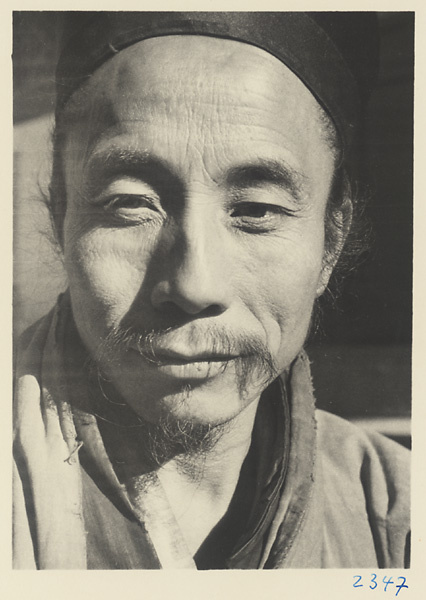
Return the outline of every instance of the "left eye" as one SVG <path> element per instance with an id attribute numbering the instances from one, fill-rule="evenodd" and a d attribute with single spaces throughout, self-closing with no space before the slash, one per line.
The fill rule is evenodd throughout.
<path id="1" fill-rule="evenodd" d="M 287 217 L 292 216 L 295 212 L 281 205 L 261 202 L 240 202 L 233 206 L 229 214 L 233 221 L 234 225 L 238 228 L 249 233 L 264 233 L 276 231 L 284 226 Z"/>
<path id="2" fill-rule="evenodd" d="M 246 217 L 250 218 L 259 219 L 283 212 L 282 208 L 277 206 L 263 203 L 241 203 L 236 207 L 232 210 L 231 215 L 233 217 L 242 218 Z"/>

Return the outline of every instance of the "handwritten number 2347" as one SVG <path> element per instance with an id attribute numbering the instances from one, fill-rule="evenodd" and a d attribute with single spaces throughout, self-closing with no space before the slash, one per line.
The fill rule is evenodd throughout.
<path id="1" fill-rule="evenodd" d="M 395 596 L 398 596 L 399 592 L 404 588 L 408 589 L 408 585 L 406 585 L 406 578 L 402 576 L 397 578 L 398 583 L 394 581 L 392 577 L 388 577 L 384 576 L 382 581 L 384 590 L 385 592 L 388 591 L 388 586 L 396 585 L 394 589 L 396 590 Z M 379 584 L 378 585 L 377 574 L 373 573 L 370 580 L 368 587 L 373 590 L 377 588 Z M 364 587 L 364 583 L 361 583 L 363 577 L 359 575 L 354 576 L 355 581 L 352 586 L 355 588 Z"/>

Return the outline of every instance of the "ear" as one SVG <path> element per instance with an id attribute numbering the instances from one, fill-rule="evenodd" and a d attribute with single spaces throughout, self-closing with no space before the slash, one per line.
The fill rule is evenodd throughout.
<path id="1" fill-rule="evenodd" d="M 317 297 L 321 296 L 324 292 L 327 286 L 333 271 L 344 246 L 352 224 L 353 205 L 349 197 L 345 197 L 343 201 L 339 207 L 334 209 L 331 215 L 326 216 L 331 222 L 327 225 L 326 223 L 326 237 L 322 268 L 318 283 L 317 291 Z"/>

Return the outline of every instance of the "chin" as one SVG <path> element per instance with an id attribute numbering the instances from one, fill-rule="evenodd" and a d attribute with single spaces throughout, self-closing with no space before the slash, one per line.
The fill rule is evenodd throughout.
<path id="1" fill-rule="evenodd" d="M 208 385 L 192 385 L 188 382 L 177 390 L 164 392 L 164 390 L 146 389 L 142 392 L 139 386 L 132 393 L 127 390 L 120 390 L 125 400 L 138 415 L 150 423 L 155 424 L 164 420 L 179 422 L 188 422 L 196 426 L 216 426 L 225 424 L 233 420 L 259 397 L 260 393 L 253 390 L 252 394 L 241 397 L 236 383 L 229 385 L 224 390 L 222 386 Z"/>

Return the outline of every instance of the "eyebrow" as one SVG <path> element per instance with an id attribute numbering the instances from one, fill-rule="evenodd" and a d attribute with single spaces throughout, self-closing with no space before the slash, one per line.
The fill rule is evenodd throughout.
<path id="1" fill-rule="evenodd" d="M 276 160 L 263 160 L 261 159 L 253 163 L 232 168 L 227 175 L 226 182 L 229 186 L 237 188 L 243 188 L 251 186 L 260 186 L 266 184 L 270 184 L 275 185 L 292 195 L 296 201 L 301 202 L 306 196 L 309 181 L 308 177 L 288 165 Z"/>
<path id="2" fill-rule="evenodd" d="M 85 175 L 95 179 L 100 175 L 109 179 L 120 175 L 137 176 L 144 172 L 149 168 L 155 167 L 161 170 L 171 171 L 161 160 L 155 158 L 147 152 L 133 150 L 113 147 L 107 150 L 93 154 L 88 163 L 88 169 Z"/>
<path id="3" fill-rule="evenodd" d="M 93 194 L 98 192 L 117 176 L 126 176 L 138 179 L 143 178 L 146 182 L 159 190 L 172 188 L 183 190 L 183 184 L 179 176 L 168 162 L 154 156 L 148 152 L 126 148 L 113 147 L 105 151 L 93 154 L 89 160 L 86 175 L 86 191 Z M 307 176 L 279 160 L 271 159 L 259 159 L 253 162 L 233 167 L 227 172 L 222 183 L 231 188 L 238 189 L 260 186 L 267 184 L 275 185 L 292 195 L 297 202 L 301 202 L 306 197 L 309 180 Z"/>
<path id="4" fill-rule="evenodd" d="M 142 179 L 160 191 L 170 187 L 182 189 L 183 187 L 179 177 L 168 163 L 146 152 L 124 148 L 115 148 L 93 154 L 89 160 L 85 176 L 86 181 L 85 192 L 91 194 L 96 194 L 118 176 Z"/>

